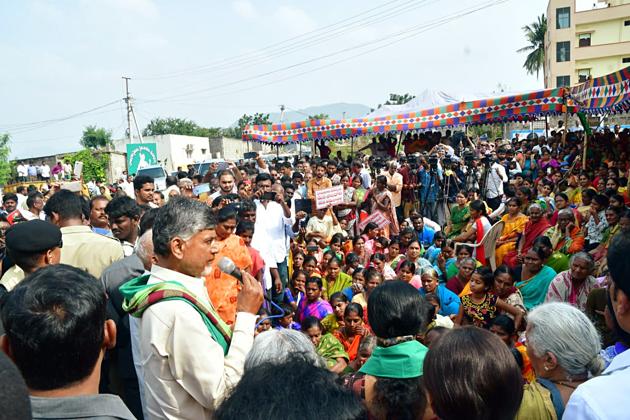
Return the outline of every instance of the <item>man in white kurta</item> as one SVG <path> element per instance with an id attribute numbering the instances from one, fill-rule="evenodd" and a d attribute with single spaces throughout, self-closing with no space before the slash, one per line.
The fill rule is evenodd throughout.
<path id="1" fill-rule="evenodd" d="M 216 406 L 224 396 L 227 389 L 236 384 L 242 375 L 245 358 L 253 343 L 256 314 L 262 303 L 262 289 L 254 278 L 243 272 L 243 287 L 238 297 L 236 321 L 227 353 L 217 341 L 194 306 L 183 300 L 162 300 L 149 306 L 142 314 L 139 327 L 141 361 L 144 381 L 146 410 L 150 418 L 187 419 L 210 419 Z M 216 252 L 212 244 L 216 236 L 214 219 L 210 208 L 202 203 L 183 198 L 176 198 L 160 209 L 153 228 L 153 240 L 157 262 L 152 266 L 147 285 L 154 285 L 166 281 L 177 282 L 204 305 L 211 306 L 202 275 L 210 266 Z"/>

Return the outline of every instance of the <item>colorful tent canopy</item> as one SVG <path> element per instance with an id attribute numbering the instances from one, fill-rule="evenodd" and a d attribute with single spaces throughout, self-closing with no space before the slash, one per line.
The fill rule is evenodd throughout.
<path id="1" fill-rule="evenodd" d="M 341 139 L 365 135 L 374 135 L 468 125 L 488 124 L 515 121 L 527 121 L 541 116 L 559 114 L 567 111 L 571 113 L 581 111 L 593 114 L 610 111 L 621 112 L 630 110 L 630 67 L 614 73 L 594 79 L 576 87 L 548 89 L 521 94 L 449 103 L 441 106 L 407 111 L 389 115 L 348 120 L 309 120 L 284 124 L 260 125 L 246 126 L 243 132 L 243 140 L 260 142 L 279 145 L 316 140 L 333 139 Z"/>
<path id="2" fill-rule="evenodd" d="M 614 112 L 612 113 L 627 112 L 630 110 L 630 67 L 623 69 L 608 75 L 589 80 L 584 83 L 571 88 L 571 96 L 577 104 L 581 112 L 592 114 L 600 114 L 603 112 Z"/>

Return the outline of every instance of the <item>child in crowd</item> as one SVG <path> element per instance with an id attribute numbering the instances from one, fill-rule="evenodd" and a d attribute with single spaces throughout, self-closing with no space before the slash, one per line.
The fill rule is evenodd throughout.
<path id="1" fill-rule="evenodd" d="M 356 254 L 355 254 L 351 252 L 346 255 L 346 264 L 344 270 L 345 273 L 352 276 L 355 270 L 361 267 L 359 258 L 358 258 Z"/>
<path id="2" fill-rule="evenodd" d="M 428 293 L 424 295 L 426 301 L 432 305 L 434 309 L 431 315 L 430 321 L 427 327 L 427 332 L 436 327 L 444 327 L 449 329 L 453 327 L 454 324 L 451 317 L 442 315 L 440 314 L 441 308 L 441 303 L 440 299 L 438 295 L 434 293 Z"/>
<path id="3" fill-rule="evenodd" d="M 372 335 L 368 335 L 363 338 L 359 347 L 358 353 L 356 358 L 348 364 L 348 367 L 344 371 L 344 373 L 350 373 L 359 371 L 359 370 L 371 356 L 373 351 L 376 346 L 376 337 Z"/>
<path id="4" fill-rule="evenodd" d="M 380 285 L 383 281 L 382 274 L 373 268 L 369 268 L 365 273 L 365 291 L 356 295 L 352 298 L 352 302 L 359 303 L 363 308 L 366 313 L 367 311 L 367 303 L 369 296 L 374 289 Z M 363 319 L 366 320 L 367 316 Z"/>
<path id="5" fill-rule="evenodd" d="M 455 320 L 456 325 L 474 325 L 478 327 L 488 329 L 493 319 L 498 315 L 498 311 L 504 311 L 512 314 L 515 318 L 515 325 L 519 325 L 522 318 L 522 312 L 513 306 L 506 303 L 495 295 L 492 291 L 494 284 L 494 276 L 491 270 L 485 267 L 480 267 L 473 272 L 470 281 L 470 293 L 465 295 L 461 299 L 461 304 L 459 312 Z"/>
<path id="6" fill-rule="evenodd" d="M 317 266 L 317 260 L 314 256 L 308 255 L 307 255 L 304 260 L 303 266 L 304 270 L 307 274 L 307 277 L 320 277 L 321 279 L 321 274 Z"/>
<path id="7" fill-rule="evenodd" d="M 255 277 L 262 285 L 264 270 L 264 261 L 257 250 L 251 247 L 251 242 L 254 234 L 255 224 L 249 221 L 242 221 L 237 225 L 236 234 L 242 238 L 249 252 L 252 262 L 251 270 L 250 271 L 253 277 Z"/>
<path id="8" fill-rule="evenodd" d="M 530 360 L 528 356 L 526 347 L 522 343 L 517 341 L 516 331 L 514 321 L 506 315 L 499 315 L 491 322 L 490 331 L 496 335 L 511 349 L 516 349 L 520 355 L 523 362 L 521 369 L 524 380 L 530 383 L 535 380 L 535 374 Z"/>
<path id="9" fill-rule="evenodd" d="M 257 319 L 255 335 L 271 330 L 272 324 L 270 316 L 270 312 L 265 308 L 261 307 L 257 314 Z"/>
<path id="10" fill-rule="evenodd" d="M 349 302 L 348 298 L 341 292 L 335 292 L 330 298 L 329 302 L 333 309 L 333 313 L 328 315 L 320 321 L 323 327 L 323 333 L 332 333 L 344 325 L 344 315 L 345 309 Z"/>
<path id="11" fill-rule="evenodd" d="M 278 318 L 278 325 L 274 328 L 279 329 L 290 329 L 300 331 L 300 324 L 293 320 L 295 312 L 291 305 L 283 303 L 279 306 L 282 310 L 282 317 Z"/>
<path id="12" fill-rule="evenodd" d="M 328 369 L 335 373 L 342 373 L 348 364 L 349 358 L 342 344 L 330 333 L 323 333 L 324 330 L 319 319 L 315 317 L 310 316 L 303 319 L 301 326 L 301 331 L 308 336 L 315 347 L 317 352 L 326 362 Z"/>
<path id="13" fill-rule="evenodd" d="M 441 252 L 441 248 L 445 243 L 446 239 L 446 235 L 441 231 L 439 231 L 434 234 L 433 240 L 433 244 L 425 251 L 424 258 L 428 260 L 431 264 L 435 264 L 438 256 Z"/>
<path id="14" fill-rule="evenodd" d="M 308 277 L 308 273 L 302 270 L 296 270 L 293 274 L 288 286 L 285 290 L 283 299 L 283 303 L 290 305 L 294 309 L 292 310 L 297 310 L 299 303 L 304 299 L 305 293 L 305 286 L 306 280 Z"/>
<path id="15" fill-rule="evenodd" d="M 378 271 L 383 275 L 384 280 L 394 280 L 396 277 L 396 273 L 386 262 L 386 258 L 384 254 L 380 253 L 374 253 L 371 258 L 371 267 L 375 268 Z"/>
<path id="16" fill-rule="evenodd" d="M 346 288 L 341 292 L 346 296 L 350 302 L 354 296 L 361 293 L 365 290 L 365 282 L 366 284 L 365 275 L 365 270 L 360 267 L 353 271 L 352 278 L 352 285 Z"/>

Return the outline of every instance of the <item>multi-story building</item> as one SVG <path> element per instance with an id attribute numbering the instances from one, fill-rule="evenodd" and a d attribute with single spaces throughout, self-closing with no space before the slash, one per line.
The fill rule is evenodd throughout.
<path id="1" fill-rule="evenodd" d="M 547 9 L 547 31 L 545 39 L 545 64 L 544 75 L 546 88 L 574 85 L 585 81 L 590 77 L 597 77 L 611 73 L 630 65 L 630 0 L 611 0 L 607 1 L 587 0 L 550 0 Z"/>

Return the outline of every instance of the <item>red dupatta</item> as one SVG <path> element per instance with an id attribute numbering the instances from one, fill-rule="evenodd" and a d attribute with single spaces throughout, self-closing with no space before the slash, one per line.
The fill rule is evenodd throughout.
<path id="1" fill-rule="evenodd" d="M 475 220 L 476 232 L 476 241 L 475 239 L 476 244 L 481 244 L 485 233 L 484 231 L 483 224 L 480 217 Z M 487 264 L 486 263 L 485 250 L 483 245 L 476 248 L 476 253 L 475 258 L 483 265 Z"/>

